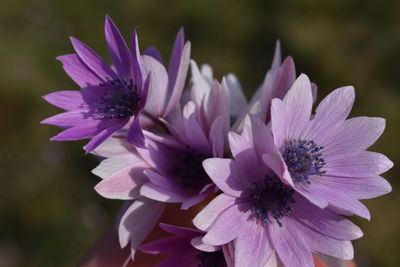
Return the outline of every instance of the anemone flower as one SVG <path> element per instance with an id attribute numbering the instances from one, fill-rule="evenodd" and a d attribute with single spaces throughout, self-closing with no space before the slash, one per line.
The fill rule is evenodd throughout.
<path id="1" fill-rule="evenodd" d="M 275 152 L 269 152 L 263 155 L 264 162 L 274 167 L 275 173 L 281 178 L 283 182 L 291 186 L 299 193 L 315 204 L 322 208 L 329 206 L 347 215 L 355 214 L 370 220 L 370 214 L 368 210 L 359 200 L 373 198 L 391 192 L 391 186 L 387 181 L 379 176 L 391 168 L 393 164 L 385 155 L 374 152 L 366 151 L 381 135 L 385 127 L 385 120 L 381 118 L 367 117 L 358 117 L 346 119 L 350 112 L 355 98 L 354 88 L 350 86 L 338 88 L 323 99 L 316 109 L 315 115 L 311 115 L 312 105 L 312 95 L 310 82 L 307 76 L 302 74 L 296 81 L 283 100 L 273 98 L 271 111 L 272 117 L 271 122 Z M 263 140 L 254 141 L 254 144 L 262 142 L 269 142 L 269 137 L 265 136 Z"/>
<path id="2" fill-rule="evenodd" d="M 133 120 L 129 127 L 127 139 L 133 145 L 142 147 L 144 139 L 139 120 L 139 113 L 145 107 L 150 81 L 150 74 L 142 78 L 138 41 L 135 30 L 132 35 L 132 48 L 129 49 L 114 22 L 107 16 L 105 22 L 105 34 L 108 50 L 114 67 L 109 66 L 105 61 L 88 46 L 71 36 L 71 41 L 76 53 L 57 57 L 61 62 L 66 73 L 81 87 L 81 91 L 60 91 L 49 94 L 43 97 L 49 103 L 67 111 L 46 119 L 41 123 L 59 126 L 67 129 L 55 136 L 50 140 L 65 141 L 92 138 L 86 146 L 87 153 L 93 150 L 107 138 Z"/>
<path id="3" fill-rule="evenodd" d="M 245 137 L 230 132 L 229 143 L 234 159 L 220 158 L 215 158 L 204 160 L 203 165 L 208 175 L 223 193 L 210 202 L 195 218 L 193 222 L 198 229 L 207 232 L 202 239 L 203 243 L 214 246 L 220 246 L 234 241 L 234 256 L 235 266 L 263 266 L 267 263 L 274 251 L 285 266 L 313 266 L 312 251 L 344 260 L 353 259 L 353 248 L 350 240 L 356 239 L 362 236 L 361 230 L 350 221 L 327 209 L 321 209 L 313 204 L 287 184 L 283 183 L 279 177 L 272 171 L 272 167 L 265 165 L 257 155 L 252 143 Z M 273 144 L 269 143 L 258 144 L 261 146 Z"/>
<path id="4" fill-rule="evenodd" d="M 178 266 L 197 267 L 201 266 L 202 267 L 223 267 L 227 265 L 223 252 L 219 246 L 210 246 L 202 243 L 201 239 L 204 234 L 203 232 L 193 229 L 180 227 L 161 223 L 159 226 L 165 231 L 174 235 L 174 236 L 158 240 L 145 244 L 141 245 L 139 249 L 144 252 L 150 254 L 168 254 L 169 256 L 156 264 L 155 267 L 173 267 Z"/>

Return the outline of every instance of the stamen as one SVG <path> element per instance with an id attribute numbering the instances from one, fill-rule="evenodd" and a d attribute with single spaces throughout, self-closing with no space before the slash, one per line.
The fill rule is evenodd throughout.
<path id="1" fill-rule="evenodd" d="M 202 162 L 209 157 L 201 154 L 191 149 L 184 152 L 176 152 L 176 161 L 173 167 L 171 172 L 175 175 L 182 185 L 186 187 L 191 188 L 198 190 L 201 189 L 210 182 L 210 179 L 206 173 L 202 165 Z"/>
<path id="2" fill-rule="evenodd" d="M 287 142 L 282 151 L 282 155 L 289 170 L 295 182 L 299 182 L 303 183 L 310 184 L 309 177 L 312 175 L 322 175 L 326 172 L 321 170 L 325 164 L 322 153 L 319 152 L 323 149 L 323 146 L 318 146 L 314 141 L 310 140 L 292 140 Z"/>
<path id="3" fill-rule="evenodd" d="M 99 86 L 107 88 L 103 96 L 96 102 L 91 104 L 92 110 L 96 118 L 103 119 L 124 119 L 133 115 L 134 115 L 141 99 L 138 95 L 136 91 L 137 87 L 133 84 L 133 80 L 131 78 L 128 83 L 126 80 L 116 79 L 112 80 L 108 79 L 106 83 L 99 84 Z"/>
<path id="4" fill-rule="evenodd" d="M 293 209 L 290 204 L 295 203 L 295 201 L 293 197 L 294 191 L 291 187 L 286 185 L 280 181 L 279 177 L 275 176 L 266 176 L 263 182 L 253 183 L 253 188 L 249 190 L 250 203 L 252 204 L 251 210 L 254 216 L 258 219 L 264 223 L 271 223 L 271 217 L 276 220 L 279 226 L 283 226 L 280 221 L 284 216 L 288 216 Z"/>

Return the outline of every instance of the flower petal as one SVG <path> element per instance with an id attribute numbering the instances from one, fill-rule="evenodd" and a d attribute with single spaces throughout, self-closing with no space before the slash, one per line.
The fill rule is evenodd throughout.
<path id="1" fill-rule="evenodd" d="M 74 37 L 70 37 L 73 46 L 80 59 L 85 63 L 88 68 L 89 68 L 100 77 L 103 81 L 107 81 L 108 78 L 112 80 L 118 77 L 115 73 L 103 59 L 94 51 L 88 46 L 84 43 Z"/>
<path id="2" fill-rule="evenodd" d="M 267 262 L 272 253 L 272 249 L 268 239 L 264 225 L 254 223 L 246 230 L 242 232 L 238 236 L 235 240 L 235 266 L 251 267 L 258 266 L 264 266 Z"/>
<path id="3" fill-rule="evenodd" d="M 87 120 L 86 122 L 78 124 L 73 127 L 67 129 L 63 131 L 57 135 L 51 138 L 51 140 L 58 141 L 78 140 L 92 137 L 103 130 L 105 126 L 103 122 L 99 120 Z"/>
<path id="4" fill-rule="evenodd" d="M 82 95 L 80 91 L 57 91 L 59 92 L 54 92 L 41 97 L 49 103 L 65 110 L 73 110 L 77 109 L 82 108 L 86 105 L 85 104 L 83 100 Z"/>
<path id="5" fill-rule="evenodd" d="M 216 197 L 204 208 L 199 212 L 193 220 L 193 224 L 199 229 L 205 231 L 207 231 L 209 228 L 220 214 L 222 212 L 229 207 L 230 207 L 234 204 L 235 198 L 232 197 L 224 194 L 221 194 Z"/>
<path id="6" fill-rule="evenodd" d="M 301 266 L 308 267 L 314 266 L 313 259 L 311 253 L 311 251 L 306 242 L 294 223 L 288 218 L 284 217 L 282 221 L 282 226 L 279 226 L 276 222 L 269 225 L 269 231 L 272 242 L 275 249 L 280 259 L 285 266 Z"/>
<path id="7" fill-rule="evenodd" d="M 246 225 L 250 222 L 247 221 L 249 215 L 246 212 L 249 208 L 247 204 L 239 204 L 230 207 L 226 209 L 217 217 L 215 221 L 211 226 L 207 233 L 202 240 L 205 243 L 210 245 L 217 246 L 225 244 L 231 241 L 237 237 L 242 231 L 246 229 Z"/>
<path id="8" fill-rule="evenodd" d="M 224 120 L 222 116 L 218 116 L 214 121 L 211 126 L 209 133 L 209 139 L 211 144 L 212 150 L 212 155 L 215 157 L 223 157 L 224 151 L 224 133 L 225 135 L 224 128 Z"/>
<path id="9" fill-rule="evenodd" d="M 141 195 L 146 197 L 152 199 L 163 202 L 172 203 L 176 203 L 183 202 L 183 201 L 191 196 L 188 192 L 175 190 L 168 189 L 151 183 L 146 183 L 141 187 L 140 192 Z"/>
<path id="10" fill-rule="evenodd" d="M 85 147 L 86 154 L 87 153 L 89 153 L 99 146 L 102 142 L 108 138 L 113 134 L 122 128 L 127 122 L 127 120 L 122 120 L 109 127 L 108 127 L 95 135 L 88 143 Z"/>
<path id="11" fill-rule="evenodd" d="M 55 115 L 46 119 L 40 122 L 43 124 L 54 125 L 61 127 L 68 127 L 73 126 L 77 124 L 84 123 L 86 120 L 87 114 L 86 116 L 87 111 L 83 110 L 76 110 L 72 111 L 69 111 Z"/>
<path id="12" fill-rule="evenodd" d="M 142 130 L 140 126 L 139 115 L 136 115 L 134 119 L 132 124 L 130 126 L 128 131 L 127 140 L 129 143 L 135 146 L 140 148 L 144 148 L 144 135 Z"/>
<path id="13" fill-rule="evenodd" d="M 160 202 L 145 198 L 141 198 L 134 201 L 131 205 L 125 212 L 120 221 L 119 226 L 119 238 L 120 244 L 122 248 L 126 246 L 130 242 L 132 250 L 135 250 L 140 245 L 150 232 L 153 228 L 161 216 L 164 209 L 164 204 Z"/>
<path id="14" fill-rule="evenodd" d="M 131 71 L 131 54 L 127 45 L 120 32 L 110 17 L 106 15 L 105 26 L 105 34 L 107 45 L 108 50 L 113 63 L 120 77 L 125 78 L 130 77 Z"/>
<path id="15" fill-rule="evenodd" d="M 57 57 L 58 60 L 62 62 L 64 71 L 82 88 L 90 86 L 96 86 L 102 83 L 102 80 L 85 65 L 81 60 L 78 55 L 74 54 L 69 54 Z"/>
<path id="16" fill-rule="evenodd" d="M 153 46 L 149 46 L 144 50 L 142 54 L 150 56 L 157 60 L 162 64 L 163 64 L 163 62 L 162 57 L 160 52 L 157 48 Z"/>

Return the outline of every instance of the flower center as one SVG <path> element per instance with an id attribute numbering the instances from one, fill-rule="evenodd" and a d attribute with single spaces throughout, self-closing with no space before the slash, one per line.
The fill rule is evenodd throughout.
<path id="1" fill-rule="evenodd" d="M 198 267 L 225 267 L 227 266 L 222 250 L 217 250 L 219 251 L 211 252 L 203 252 L 199 253 L 196 257 L 200 262 L 198 265 Z"/>
<path id="2" fill-rule="evenodd" d="M 102 97 L 97 101 L 91 105 L 95 114 L 97 118 L 104 119 L 124 119 L 131 116 L 135 114 L 137 108 L 140 101 L 141 100 L 136 91 L 136 85 L 133 85 L 132 79 L 128 82 L 124 80 L 118 79 L 108 80 L 106 84 L 100 84 L 101 87 L 107 87 L 107 89 Z"/>
<path id="3" fill-rule="evenodd" d="M 290 204 L 295 203 L 293 196 L 295 191 L 289 186 L 285 185 L 278 177 L 274 175 L 275 176 L 268 176 L 261 182 L 257 182 L 253 184 L 253 188 L 249 190 L 250 196 L 250 200 L 252 207 L 251 209 L 255 217 L 265 223 L 271 222 L 271 218 L 275 219 L 279 226 L 282 226 L 280 220 L 285 216 L 289 215 L 293 209 Z"/>
<path id="4" fill-rule="evenodd" d="M 201 189 L 210 182 L 210 179 L 202 166 L 202 162 L 209 157 L 196 152 L 197 151 L 190 150 L 189 151 L 181 152 L 176 154 L 176 161 L 172 169 L 172 173 L 179 179 L 180 183 L 186 187 L 191 188 L 198 190 Z"/>
<path id="5" fill-rule="evenodd" d="M 320 169 L 325 165 L 325 162 L 320 151 L 323 147 L 317 145 L 314 141 L 308 140 L 295 140 L 287 142 L 285 146 L 282 150 L 282 155 L 285 161 L 291 175 L 295 182 L 300 182 L 310 184 L 309 177 L 312 175 L 321 175 L 326 172 Z"/>

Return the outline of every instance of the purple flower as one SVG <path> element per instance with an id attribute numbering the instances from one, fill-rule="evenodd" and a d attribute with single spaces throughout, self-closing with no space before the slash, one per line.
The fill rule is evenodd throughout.
<path id="1" fill-rule="evenodd" d="M 175 236 L 154 241 L 143 245 L 138 248 L 145 253 L 154 254 L 166 254 L 171 255 L 159 262 L 154 266 L 161 267 L 174 267 L 178 266 L 197 267 L 222 267 L 227 266 L 223 251 L 220 246 L 210 246 L 201 242 L 201 239 L 204 234 L 203 232 L 193 229 L 180 227 L 161 223 L 160 227 L 165 231 Z"/>
<path id="2" fill-rule="evenodd" d="M 57 57 L 63 64 L 63 68 L 70 77 L 81 87 L 81 91 L 59 91 L 42 97 L 48 102 L 65 110 L 65 112 L 46 119 L 41 123 L 59 126 L 67 129 L 51 139 L 60 141 L 92 138 L 86 146 L 86 153 L 90 152 L 111 135 L 133 120 L 129 128 L 127 139 L 131 144 L 142 147 L 144 138 L 139 121 L 139 112 L 144 108 L 150 83 L 150 74 L 143 80 L 142 74 L 137 36 L 135 30 L 132 35 L 132 49 L 129 48 L 112 20 L 107 15 L 105 23 L 105 34 L 109 53 L 113 63 L 113 67 L 109 66 L 104 60 L 85 44 L 71 36 L 71 41 L 76 53 Z"/>
<path id="3" fill-rule="evenodd" d="M 137 149 L 141 156 L 153 169 L 144 171 L 150 181 L 141 187 L 140 194 L 155 200 L 174 203 L 182 203 L 182 208 L 186 209 L 204 200 L 208 194 L 218 191 L 204 170 L 202 164 L 205 159 L 212 157 L 223 157 L 225 150 L 225 141 L 229 125 L 229 95 L 227 89 L 219 83 L 215 81 L 209 89 L 206 84 L 202 89 L 206 91 L 198 102 L 196 97 L 186 103 L 181 111 L 174 112 L 170 118 L 170 122 L 164 121 L 169 134 L 153 134 L 146 131 L 146 149 Z"/>
<path id="4" fill-rule="evenodd" d="M 344 260 L 353 258 L 353 250 L 350 240 L 362 237 L 362 232 L 358 227 L 348 220 L 327 209 L 321 209 L 313 204 L 276 176 L 271 167 L 267 166 L 263 163 L 254 146 L 244 134 L 242 136 L 231 132 L 229 136 L 229 143 L 234 159 L 215 158 L 204 160 L 203 165 L 208 175 L 223 193 L 218 196 L 211 202 L 197 215 L 193 221 L 197 228 L 208 233 L 201 240 L 207 245 L 218 246 L 234 242 L 234 254 L 235 266 L 262 266 L 267 263 L 275 250 L 280 260 L 285 266 L 313 266 L 312 251 Z M 257 143 L 260 147 L 267 146 L 273 150 L 272 136 L 267 128 L 258 127 L 264 123 L 258 118 L 259 123 L 251 124 L 258 136 L 269 136 L 270 141 L 265 143 Z"/>
<path id="5" fill-rule="evenodd" d="M 391 192 L 391 186 L 387 181 L 379 176 L 391 168 L 393 164 L 388 158 L 380 153 L 364 151 L 369 147 L 379 138 L 385 127 L 385 120 L 381 118 L 361 117 L 346 119 L 350 112 L 355 98 L 354 88 L 350 86 L 338 88 L 323 99 L 316 109 L 315 115 L 311 115 L 312 105 L 312 95 L 310 82 L 307 76 L 303 74 L 299 77 L 283 100 L 273 98 L 271 111 L 272 117 L 271 122 L 275 152 L 263 150 L 259 147 L 260 154 L 265 153 L 262 158 L 266 164 L 273 167 L 276 174 L 287 184 L 291 186 L 310 201 L 322 208 L 329 206 L 347 215 L 355 214 L 370 220 L 370 214 L 367 208 L 358 200 L 373 198 Z M 254 140 L 254 145 L 267 140 L 262 139 Z"/>

